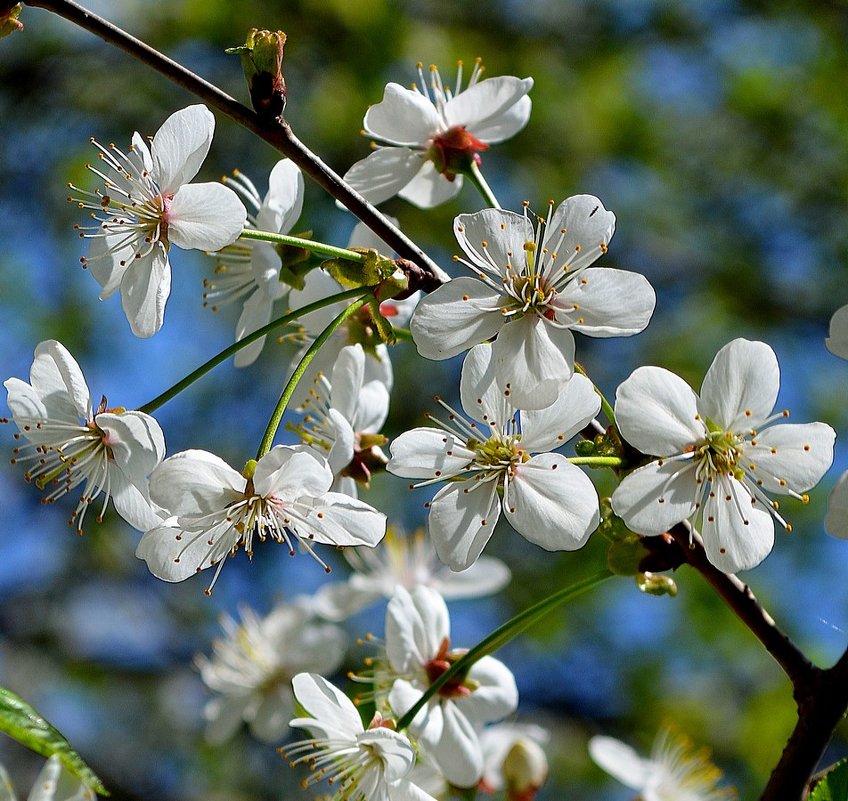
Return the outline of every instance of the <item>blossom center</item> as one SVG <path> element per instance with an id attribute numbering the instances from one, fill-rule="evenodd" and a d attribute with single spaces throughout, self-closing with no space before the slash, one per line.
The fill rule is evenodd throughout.
<path id="1" fill-rule="evenodd" d="M 466 446 L 475 452 L 477 465 L 484 468 L 502 470 L 511 468 L 514 464 L 528 461 L 530 457 L 528 453 L 519 447 L 520 441 L 520 436 L 505 436 L 495 433 L 485 441 L 481 441 L 471 438 L 466 442 Z"/>
<path id="2" fill-rule="evenodd" d="M 738 436 L 732 432 L 724 430 L 708 420 L 707 424 L 708 432 L 706 437 L 693 446 L 695 457 L 700 463 L 700 470 L 707 472 L 707 477 L 711 479 L 719 475 L 725 475 L 740 479 L 744 476 L 744 471 L 738 464 L 743 452 L 742 442 Z"/>
<path id="3" fill-rule="evenodd" d="M 449 670 L 451 666 L 463 656 L 465 652 L 449 651 L 450 639 L 445 636 L 436 655 L 424 665 L 429 682 L 431 685 L 445 673 Z M 477 688 L 477 683 L 469 679 L 466 673 L 461 671 L 442 685 L 438 691 L 440 697 L 450 699 L 468 696 Z"/>
<path id="4" fill-rule="evenodd" d="M 481 162 L 479 152 L 487 150 L 489 146 L 467 131 L 465 126 L 458 125 L 451 127 L 431 139 L 427 151 L 427 157 L 432 161 L 437 172 L 445 176 L 449 181 L 453 181 L 457 174 L 463 173 L 469 169 L 472 162 L 479 166 Z"/>

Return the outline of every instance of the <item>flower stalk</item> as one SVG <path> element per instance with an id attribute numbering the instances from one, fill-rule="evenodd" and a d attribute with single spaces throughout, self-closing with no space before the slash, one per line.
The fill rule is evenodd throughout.
<path id="1" fill-rule="evenodd" d="M 364 263 L 366 259 L 366 254 L 299 237 L 251 229 L 244 229 L 240 235 L 240 239 L 260 241 L 310 250 L 315 253 L 330 258 L 339 258 L 360 263 Z"/>

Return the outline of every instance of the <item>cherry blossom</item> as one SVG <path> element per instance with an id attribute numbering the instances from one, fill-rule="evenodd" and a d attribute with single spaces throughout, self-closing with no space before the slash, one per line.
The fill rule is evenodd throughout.
<path id="1" fill-rule="evenodd" d="M 365 159 L 353 165 L 344 176 L 345 181 L 372 203 L 380 203 L 396 195 L 421 208 L 431 208 L 454 197 L 461 190 L 463 173 L 473 162 L 479 165 L 481 151 L 518 133 L 528 122 L 532 103 L 527 95 L 533 85 L 533 79 L 504 76 L 481 80 L 483 68 L 478 58 L 467 85 L 463 87 L 463 66 L 460 61 L 454 89 L 445 86 L 437 68 L 431 65 L 429 81 L 425 78 L 422 64 L 418 66 L 419 82 L 412 90 L 391 82 L 385 88 L 383 100 L 369 108 L 364 118 L 363 133 L 375 141 L 375 151 Z"/>
<path id="2" fill-rule="evenodd" d="M 627 475 L 612 496 L 613 509 L 633 531 L 648 536 L 661 534 L 677 523 L 690 520 L 700 528 L 708 559 L 726 573 L 749 569 L 760 563 L 774 546 L 774 520 L 791 530 L 768 493 L 788 495 L 807 502 L 805 492 L 815 486 L 832 463 L 835 431 L 824 423 L 773 425 L 789 416 L 786 410 L 772 414 L 779 390 L 779 366 L 774 352 L 766 343 L 735 339 L 718 352 L 703 381 L 700 397 L 678 376 L 660 367 L 640 367 L 617 388 L 615 412 L 622 436 L 642 453 L 660 457 Z"/>
<path id="3" fill-rule="evenodd" d="M 473 347 L 464 361 L 461 379 L 461 401 L 466 414 L 479 422 L 470 422 L 444 404 L 450 416 L 447 424 L 430 417 L 439 427 L 419 428 L 403 433 L 392 442 L 388 472 L 418 480 L 417 487 L 440 481 L 448 482 L 430 502 L 429 530 L 440 559 L 453 570 L 464 570 L 474 563 L 491 537 L 502 509 L 512 527 L 529 541 L 548 550 L 580 549 L 599 522 L 598 496 L 590 479 L 563 455 L 554 452 L 590 422 L 600 409 L 600 400 L 589 380 L 579 374 L 563 386 L 554 404 L 540 411 L 518 411 L 509 392 L 499 390 L 496 380 L 495 346 L 485 343 Z"/>
<path id="4" fill-rule="evenodd" d="M 589 741 L 589 753 L 593 760 L 605 771 L 626 786 L 637 791 L 642 801 L 729 801 L 737 797 L 733 788 L 721 788 L 717 786 L 722 776 L 721 772 L 710 760 L 704 749 L 696 750 L 687 738 L 667 728 L 661 731 L 654 743 L 650 759 L 641 758 L 629 745 L 610 737 L 596 736 Z"/>
<path id="5" fill-rule="evenodd" d="M 306 729 L 315 736 L 306 742 L 285 748 L 284 753 L 293 767 L 306 762 L 314 772 L 302 784 L 306 787 L 326 779 L 336 790 L 332 797 L 338 801 L 435 801 L 432 797 L 410 780 L 416 759 L 414 747 L 405 735 L 393 730 L 391 721 L 384 721 L 378 712 L 367 729 L 363 724 L 356 706 L 349 698 L 319 675 L 300 672 L 292 681 L 294 696 L 307 715 L 290 720 L 291 727 Z"/>
<path id="6" fill-rule="evenodd" d="M 450 783 L 460 787 L 470 787 L 477 784 L 483 774 L 483 754 L 478 734 L 478 728 L 486 723 L 501 720 L 517 708 L 518 695 L 513 675 L 503 663 L 490 656 L 484 656 L 473 664 L 468 672 L 446 683 L 416 715 L 410 726 L 410 731 Z M 396 677 L 388 694 L 388 701 L 395 714 L 401 716 L 411 709 L 429 686 L 466 652 L 451 649 L 449 615 L 444 600 L 430 587 L 418 586 L 410 592 L 399 586 L 387 607 L 385 639 L 386 653 L 390 668 Z"/>
<path id="7" fill-rule="evenodd" d="M 454 235 L 467 258 L 455 258 L 473 271 L 475 277 L 458 277 L 439 287 L 420 301 L 409 326 L 420 355 L 430 359 L 447 359 L 495 336 L 495 366 L 499 388 L 509 391 L 516 408 L 539 409 L 551 405 L 574 371 L 575 341 L 571 330 L 595 337 L 631 336 L 646 328 L 655 307 L 655 293 L 644 276 L 626 271 L 589 266 L 607 251 L 616 220 L 594 195 L 577 195 L 566 200 L 555 209 L 551 205 L 547 219 L 538 218 L 535 231 L 525 206 L 524 215 L 495 208 L 455 217 Z"/>
<path id="8" fill-rule="evenodd" d="M 171 281 L 169 251 L 172 244 L 182 248 L 213 251 L 235 242 L 246 222 L 246 211 L 235 192 L 219 183 L 188 184 L 198 171 L 211 145 L 215 121 L 210 111 L 204 105 L 194 105 L 172 114 L 162 125 L 149 146 L 137 132 L 126 154 L 113 144 L 104 147 L 92 139 L 106 170 L 87 165 L 104 183 L 104 189 L 90 192 L 71 186 L 81 196 L 73 199 L 81 208 L 90 209 L 94 225 L 78 227 L 81 237 L 90 239 L 89 255 L 81 260 L 102 287 L 101 299 L 108 298 L 120 289 L 123 308 L 134 334 L 140 337 L 150 337 L 162 327 Z"/>
<path id="9" fill-rule="evenodd" d="M 377 544 L 385 534 L 385 516 L 363 502 L 329 490 L 333 477 L 328 464 L 310 451 L 298 447 L 276 446 L 257 461 L 248 462 L 243 472 L 239 473 L 214 454 L 199 450 L 181 452 L 165 460 L 151 476 L 150 495 L 171 517 L 166 524 L 145 532 L 135 554 L 146 561 L 152 573 L 165 581 L 177 582 L 213 565 L 217 566 L 209 591 L 217 580 L 226 558 L 242 548 L 251 558 L 255 539 L 284 543 L 294 556 L 294 541 L 329 571 L 312 547 L 315 543 L 337 546 Z"/>
<path id="10" fill-rule="evenodd" d="M 109 406 L 104 395 L 96 409 L 92 408 L 89 389 L 78 363 L 62 344 L 52 339 L 38 344 L 30 371 L 30 383 L 14 377 L 6 380 L 7 402 L 20 433 L 14 436 L 26 439 L 29 444 L 15 448 L 13 462 L 27 465 L 25 477 L 42 489 L 49 489 L 42 502 L 52 503 L 82 485 L 82 496 L 69 521 L 81 535 L 87 509 L 98 501 L 97 520 L 101 521 L 110 497 L 117 513 L 140 531 L 161 523 L 161 517 L 151 504 L 148 493 L 148 477 L 165 455 L 164 436 L 156 420 L 147 414 Z"/>
<path id="11" fill-rule="evenodd" d="M 485 728 L 479 735 L 484 758 L 484 769 L 479 789 L 489 795 L 505 788 L 507 801 L 531 801 L 548 776 L 548 761 L 542 746 L 547 744 L 551 737 L 548 731 L 538 725 L 507 722 L 501 722 Z"/>
<path id="12" fill-rule="evenodd" d="M 268 242 L 244 240 L 227 246 L 217 254 L 217 264 L 214 278 L 205 282 L 204 305 L 210 305 L 215 312 L 221 305 L 243 300 L 243 308 L 236 326 L 235 339 L 239 341 L 270 322 L 274 303 L 286 295 L 291 286 L 281 279 L 282 258 L 281 249 Z M 304 183 L 300 169 L 291 160 L 283 159 L 276 164 L 269 177 L 269 190 L 262 200 L 253 184 L 242 172 L 226 180 L 247 202 L 256 214 L 248 213 L 247 226 L 271 233 L 289 234 L 302 211 Z M 266 337 L 262 337 L 239 351 L 234 358 L 235 367 L 245 367 L 256 361 L 264 346 Z"/>
<path id="13" fill-rule="evenodd" d="M 204 714 L 208 722 L 206 733 L 209 742 L 221 743 L 230 738 L 243 720 L 257 739 L 270 743 L 282 740 L 294 711 L 291 680 L 297 673 L 309 670 L 324 673 L 333 673 L 339 668 L 345 655 L 346 636 L 338 626 L 317 621 L 303 603 L 278 604 L 268 615 L 261 617 L 248 607 L 241 608 L 240 623 L 225 613 L 220 621 L 226 636 L 213 640 L 213 657 L 198 656 L 195 661 L 205 685 L 218 694 L 205 705 Z"/>

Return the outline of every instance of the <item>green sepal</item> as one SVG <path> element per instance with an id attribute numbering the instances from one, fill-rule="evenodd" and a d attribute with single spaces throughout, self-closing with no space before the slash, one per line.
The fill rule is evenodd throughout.
<path id="1" fill-rule="evenodd" d="M 0 39 L 18 31 L 23 30 L 24 26 L 18 19 L 24 4 L 20 2 L 5 10 L 0 9 Z"/>
<path id="2" fill-rule="evenodd" d="M 832 766 L 827 771 L 817 782 L 809 797 L 809 801 L 848 801 L 848 757 Z"/>
<path id="3" fill-rule="evenodd" d="M 376 249 L 353 248 L 350 251 L 362 254 L 365 258 L 362 262 L 354 262 L 350 260 L 340 258 L 327 260 L 320 265 L 340 284 L 346 288 L 377 286 L 387 279 L 393 276 L 397 268 L 392 259 L 380 255 Z"/>
<path id="4" fill-rule="evenodd" d="M 0 688 L 0 729 L 8 735 L 33 751 L 45 757 L 57 755 L 68 771 L 85 783 L 100 795 L 109 796 L 108 792 L 101 781 L 72 748 L 65 737 L 26 702 L 18 696 L 5 688 Z"/>

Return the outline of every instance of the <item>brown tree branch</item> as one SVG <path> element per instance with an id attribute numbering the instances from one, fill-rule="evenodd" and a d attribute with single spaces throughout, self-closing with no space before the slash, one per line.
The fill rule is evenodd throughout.
<path id="1" fill-rule="evenodd" d="M 271 120 L 261 116 L 215 86 L 135 37 L 70 0 L 26 0 L 27 5 L 51 11 L 112 44 L 153 69 L 249 130 L 289 158 L 306 174 L 333 197 L 337 199 L 400 255 L 418 265 L 425 272 L 425 279 L 419 288 L 429 291 L 450 278 L 410 239 L 373 206 L 351 188 L 330 168 L 295 136 L 288 124 L 282 120 Z"/>

